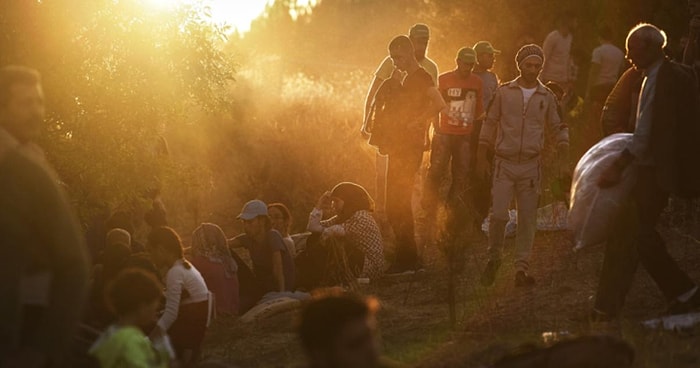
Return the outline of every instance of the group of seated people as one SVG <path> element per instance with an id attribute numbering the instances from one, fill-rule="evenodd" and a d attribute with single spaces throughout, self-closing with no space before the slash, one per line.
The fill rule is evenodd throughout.
<path id="1" fill-rule="evenodd" d="M 102 367 L 131 366 L 168 366 L 172 360 L 183 366 L 192 366 L 198 359 L 203 338 L 213 313 L 233 315 L 243 314 L 270 293 L 292 294 L 296 291 L 308 291 L 323 286 L 342 285 L 357 278 L 374 279 L 382 274 L 384 267 L 382 235 L 372 215 L 373 200 L 362 186 L 344 181 L 323 195 L 309 215 L 308 231 L 303 246 L 298 248 L 289 233 L 291 214 L 285 205 L 277 203 L 268 205 L 259 200 L 248 201 L 238 216 L 245 231 L 229 240 L 220 226 L 204 222 L 193 231 L 189 249 L 185 248 L 178 233 L 167 225 L 165 220 L 153 223 L 145 246 L 135 246 L 130 232 L 120 228 L 107 229 L 105 246 L 97 257 L 92 283 L 86 323 L 102 333 L 91 346 L 90 354 Z M 238 253 L 238 249 L 246 249 L 252 265 L 250 270 Z"/>

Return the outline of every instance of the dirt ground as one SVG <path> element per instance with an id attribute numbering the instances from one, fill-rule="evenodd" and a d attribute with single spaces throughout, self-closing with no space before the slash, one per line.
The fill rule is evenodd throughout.
<path id="1" fill-rule="evenodd" d="M 646 330 L 639 322 L 661 315 L 666 306 L 663 297 L 645 271 L 639 269 L 620 322 L 592 328 L 569 321 L 571 317 L 584 313 L 591 307 L 602 259 L 602 247 L 586 249 L 574 254 L 566 233 L 537 233 L 530 273 L 538 280 L 534 288 L 515 289 L 513 279 L 513 270 L 507 265 L 513 256 L 513 239 L 508 240 L 504 265 L 499 272 L 495 285 L 489 288 L 482 287 L 478 281 L 486 256 L 485 237 L 469 245 L 465 269 L 458 281 L 457 325 L 453 328 L 449 324 L 445 263 L 438 249 L 426 249 L 424 253 L 427 271 L 420 276 L 386 280 L 363 286 L 360 292 L 378 297 L 383 305 L 379 317 L 384 354 L 392 359 L 415 367 L 478 367 L 490 364 L 496 359 L 525 345 L 544 345 L 543 333 L 552 332 L 568 336 L 596 334 L 610 334 L 622 338 L 636 349 L 636 367 L 700 367 L 700 353 L 697 348 L 700 338 L 696 331 L 674 332 Z M 232 364 L 237 367 L 296 367 L 303 364 L 303 355 L 295 337 L 294 324 L 295 313 L 289 312 L 255 324 L 244 324 L 232 318 L 220 317 L 211 327 L 205 343 L 204 357 Z M 697 240 L 673 229 L 664 228 L 663 232 L 673 255 L 695 280 L 700 280 L 700 251 Z"/>

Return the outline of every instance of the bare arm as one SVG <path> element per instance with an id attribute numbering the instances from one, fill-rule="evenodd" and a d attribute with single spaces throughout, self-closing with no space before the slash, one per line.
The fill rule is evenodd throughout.
<path id="1" fill-rule="evenodd" d="M 363 130 L 366 125 L 369 117 L 370 108 L 375 97 L 376 93 L 383 82 L 383 80 L 375 76 L 371 84 L 366 96 L 365 101 L 363 119 Z"/>
<path id="2" fill-rule="evenodd" d="M 430 105 L 428 109 L 421 115 L 416 119 L 415 123 L 419 125 L 419 128 L 423 128 L 427 129 L 431 121 L 437 114 L 441 113 L 448 113 L 449 109 L 447 105 L 436 87 L 428 87 L 427 94 L 430 100 Z"/>
<path id="3" fill-rule="evenodd" d="M 242 241 L 241 240 L 242 237 L 246 235 L 244 233 L 233 238 L 227 240 L 228 247 L 231 248 L 240 248 L 244 246 Z"/>
<path id="4" fill-rule="evenodd" d="M 283 270 L 282 258 L 281 251 L 277 250 L 272 253 L 272 271 L 274 279 L 279 292 L 285 291 L 285 282 Z"/>

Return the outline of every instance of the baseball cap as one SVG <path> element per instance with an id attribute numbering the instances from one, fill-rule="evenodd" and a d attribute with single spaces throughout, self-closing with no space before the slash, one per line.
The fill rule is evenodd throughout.
<path id="1" fill-rule="evenodd" d="M 472 48 L 467 47 L 463 47 L 458 51 L 457 58 L 458 59 L 463 62 L 468 63 L 476 63 L 477 60 L 476 53 Z"/>
<path id="2" fill-rule="evenodd" d="M 430 34 L 429 29 L 427 25 L 422 23 L 417 23 L 412 26 L 409 30 L 409 37 L 424 37 L 429 38 Z"/>
<path id="3" fill-rule="evenodd" d="M 491 43 L 487 41 L 478 41 L 473 47 L 473 48 L 477 54 L 490 53 L 495 54 L 499 54 L 502 52 L 499 50 L 494 49 Z"/>
<path id="4" fill-rule="evenodd" d="M 264 216 L 268 215 L 267 205 L 263 201 L 255 199 L 257 200 L 252 200 L 246 203 L 243 208 L 241 212 L 237 217 L 238 219 L 247 220 L 251 220 L 259 216 Z"/>

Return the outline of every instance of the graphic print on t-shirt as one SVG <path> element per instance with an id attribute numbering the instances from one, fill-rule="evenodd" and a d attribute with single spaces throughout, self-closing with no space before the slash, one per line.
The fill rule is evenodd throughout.
<path id="1" fill-rule="evenodd" d="M 475 117 L 477 92 L 473 89 L 461 88 L 447 88 L 445 99 L 448 103 L 450 108 L 448 115 L 448 124 L 452 126 L 462 127 L 466 127 L 472 124 Z"/>

